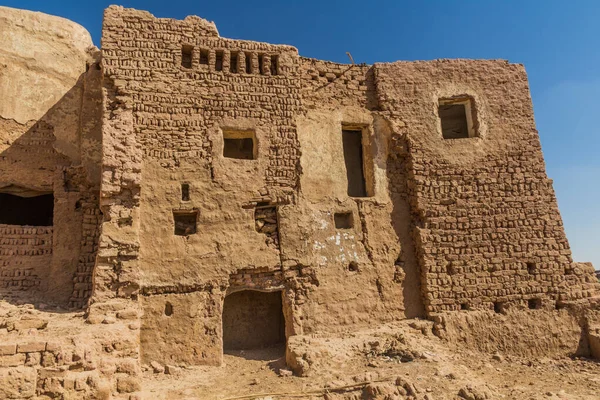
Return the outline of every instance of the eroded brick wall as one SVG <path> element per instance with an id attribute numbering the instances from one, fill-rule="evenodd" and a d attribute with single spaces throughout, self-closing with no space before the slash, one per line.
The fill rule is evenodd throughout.
<path id="1" fill-rule="evenodd" d="M 540 299 L 543 307 L 571 298 L 567 282 L 579 287 L 574 297 L 588 297 L 594 294 L 594 286 L 584 285 L 588 278 L 571 279 L 571 253 L 564 231 L 551 180 L 547 178 L 539 139 L 535 126 L 526 75 L 523 66 L 500 61 L 442 60 L 427 62 L 402 62 L 375 65 L 375 76 L 382 113 L 399 127 L 395 134 L 407 142 L 411 201 L 427 312 L 480 308 L 492 309 L 495 303 L 525 307 L 529 299 Z M 460 95 L 471 96 L 475 105 L 479 137 L 465 139 L 447 140 L 442 138 L 437 113 L 437 100 Z"/>

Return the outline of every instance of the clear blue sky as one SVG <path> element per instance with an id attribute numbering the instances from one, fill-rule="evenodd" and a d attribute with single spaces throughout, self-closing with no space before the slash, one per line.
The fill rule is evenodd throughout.
<path id="1" fill-rule="evenodd" d="M 216 22 L 220 36 L 295 45 L 301 55 L 347 63 L 346 51 L 350 51 L 357 62 L 367 62 L 448 58 L 500 58 L 525 65 L 529 75 L 532 95 L 549 177 L 553 179 L 567 232 L 576 261 L 591 261 L 600 270 L 600 158 L 596 155 L 600 148 L 600 133 L 595 116 L 599 115 L 600 85 L 600 1 L 594 0 L 448 0 L 378 1 L 338 0 L 186 1 L 182 0 L 140 1 L 121 0 L 120 5 L 151 11 L 157 17 L 181 18 L 193 14 Z M 0 0 L 1 5 L 40 11 L 64 17 L 80 23 L 90 31 L 96 45 L 100 47 L 100 34 L 103 9 L 112 3 L 96 0 Z"/>

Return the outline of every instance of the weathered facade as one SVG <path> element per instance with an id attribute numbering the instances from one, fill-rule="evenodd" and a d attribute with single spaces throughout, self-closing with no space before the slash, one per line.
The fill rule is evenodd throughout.
<path id="1" fill-rule="evenodd" d="M 117 367 L 93 379 L 109 378 L 106 390 L 123 395 L 140 390 L 136 379 L 140 362 L 220 365 L 224 350 L 276 344 L 293 336 L 340 331 L 407 318 L 447 315 L 462 310 L 556 309 L 597 296 L 599 285 L 590 264 L 573 263 L 551 181 L 547 178 L 524 67 L 499 60 L 443 60 L 362 65 L 345 65 L 300 57 L 294 47 L 221 38 L 214 24 L 193 16 L 181 21 L 154 18 L 150 13 L 112 6 L 105 11 L 101 51 L 94 50 L 87 34 L 79 48 L 63 46 L 73 68 L 50 87 L 19 93 L 14 81 L 32 60 L 16 40 L 6 61 L 10 72 L 0 77 L 0 87 L 15 99 L 0 107 L 0 202 L 12 205 L 0 227 L 0 297 L 10 302 L 51 305 L 86 310 L 86 321 L 98 327 L 89 357 L 109 358 Z M 28 224 L 26 198 L 50 202 L 51 221 L 40 226 Z M 288 362 L 295 366 L 297 356 L 288 345 Z M 9 9 L 2 9 L 2 18 L 15 20 Z M 31 96 L 48 92 L 49 103 Z"/>

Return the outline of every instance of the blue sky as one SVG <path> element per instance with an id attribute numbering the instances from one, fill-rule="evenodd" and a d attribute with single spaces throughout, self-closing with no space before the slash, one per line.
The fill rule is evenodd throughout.
<path id="1" fill-rule="evenodd" d="M 420 0 L 409 1 L 393 0 L 380 1 L 336 0 L 189 1 L 179 0 L 149 1 L 120 1 L 120 5 L 147 10 L 159 17 L 183 18 L 192 14 L 215 21 L 221 36 L 295 45 L 301 55 L 347 63 L 346 51 L 350 51 L 356 62 L 367 62 L 448 58 L 500 58 L 525 65 L 529 75 L 532 95 L 549 177 L 553 179 L 566 229 L 576 261 L 591 261 L 600 270 L 600 159 L 596 154 L 600 148 L 600 135 L 597 120 L 600 90 L 600 0 L 554 0 Z M 43 0 L 0 0 L 1 5 L 40 11 L 64 17 L 80 23 L 90 31 L 96 45 L 100 47 L 100 33 L 103 9 L 112 3 L 103 1 Z"/>

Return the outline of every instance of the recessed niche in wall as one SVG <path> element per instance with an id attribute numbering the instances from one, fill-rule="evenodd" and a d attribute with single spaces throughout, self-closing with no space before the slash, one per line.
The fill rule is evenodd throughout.
<path id="1" fill-rule="evenodd" d="M 181 63 L 184 68 L 192 68 L 192 62 L 193 46 L 189 45 L 183 45 L 182 48 L 182 61 Z"/>
<path id="2" fill-rule="evenodd" d="M 362 129 L 353 129 L 342 127 L 342 137 L 343 153 L 346 171 L 347 181 L 347 194 L 352 197 L 368 197 L 366 179 L 365 179 L 363 143 L 363 133 Z"/>
<path id="3" fill-rule="evenodd" d="M 527 270 L 529 274 L 534 274 L 537 272 L 537 268 L 535 263 L 531 262 L 527 262 L 526 264 L 527 266 Z"/>
<path id="4" fill-rule="evenodd" d="M 208 65 L 209 63 L 209 51 L 206 49 L 200 49 L 200 53 L 199 62 L 201 65 Z"/>
<path id="5" fill-rule="evenodd" d="M 532 298 L 528 300 L 528 308 L 531 309 L 541 309 L 542 307 L 542 300 L 539 298 Z"/>
<path id="6" fill-rule="evenodd" d="M 252 57 L 251 53 L 245 53 L 245 67 L 247 75 L 252 73 Z"/>
<path id="7" fill-rule="evenodd" d="M 23 192 L 23 196 L 14 194 L 4 193 L 0 193 L 0 224 L 30 226 L 53 226 L 54 197 L 53 194 L 47 194 L 35 195 L 35 193 Z"/>
<path id="8" fill-rule="evenodd" d="M 278 66 L 279 68 L 278 61 L 278 56 L 276 55 L 271 55 L 271 59 L 270 72 L 272 76 L 274 75 L 278 75 Z"/>
<path id="9" fill-rule="evenodd" d="M 334 220 L 335 228 L 338 229 L 351 229 L 353 226 L 353 214 L 350 212 L 340 212 L 338 213 L 334 213 Z"/>
<path id="10" fill-rule="evenodd" d="M 173 211 L 174 225 L 174 231 L 175 235 L 182 236 L 186 236 L 191 235 L 196 233 L 197 229 L 197 224 L 198 210 L 179 210 L 177 211 Z"/>
<path id="11" fill-rule="evenodd" d="M 439 99 L 438 106 L 438 113 L 441 123 L 442 133 L 443 139 L 453 139 L 468 138 L 477 136 L 474 114 L 474 106 L 471 98 L 466 96 L 460 96 L 455 98 Z"/>
<path id="12" fill-rule="evenodd" d="M 222 71 L 223 69 L 223 64 L 224 52 L 221 50 L 217 50 L 215 53 L 215 70 L 218 71 Z"/>
<path id="13" fill-rule="evenodd" d="M 257 150 L 255 132 L 252 130 L 237 130 L 223 129 L 223 157 L 230 158 L 248 160 L 257 159 Z"/>
<path id="14" fill-rule="evenodd" d="M 234 52 L 231 52 L 230 57 L 230 72 L 233 73 L 237 73 L 238 71 L 238 53 Z"/>
<path id="15" fill-rule="evenodd" d="M 181 195 L 182 201 L 189 201 L 190 199 L 190 188 L 189 184 L 185 183 L 184 183 L 182 184 L 181 185 Z"/>

